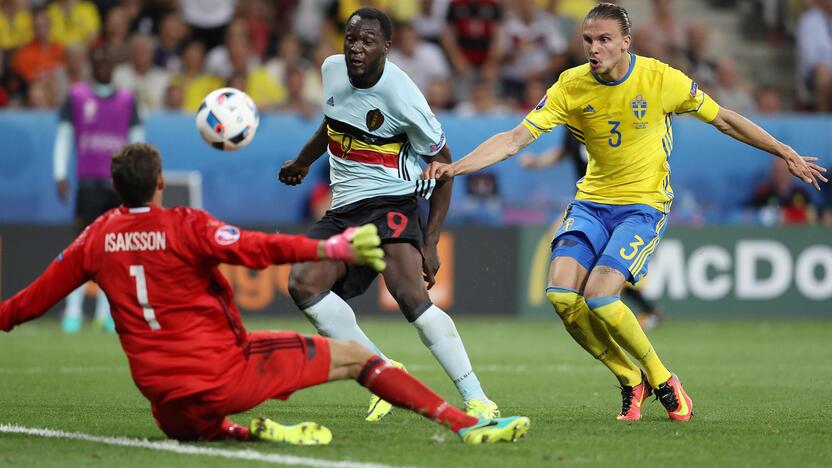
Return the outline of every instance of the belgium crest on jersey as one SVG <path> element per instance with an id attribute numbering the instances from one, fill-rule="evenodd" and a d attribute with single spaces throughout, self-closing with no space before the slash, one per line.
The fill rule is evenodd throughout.
<path id="1" fill-rule="evenodd" d="M 635 115 L 636 119 L 641 120 L 643 119 L 646 113 L 648 104 L 643 98 L 642 95 L 637 95 L 635 99 L 631 102 L 634 115 Z"/>
<path id="2" fill-rule="evenodd" d="M 371 132 L 377 129 L 384 123 L 384 117 L 380 110 L 376 108 L 369 111 L 366 116 L 366 123 L 367 127 Z"/>

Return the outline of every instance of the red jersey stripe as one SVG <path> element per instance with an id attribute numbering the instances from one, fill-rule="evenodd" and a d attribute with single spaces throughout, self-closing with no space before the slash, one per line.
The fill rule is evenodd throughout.
<path id="1" fill-rule="evenodd" d="M 330 139 L 328 146 L 330 151 L 334 156 L 348 160 L 368 164 L 382 165 L 382 166 L 394 169 L 398 169 L 399 165 L 398 154 L 380 152 L 369 150 L 362 150 L 350 149 L 345 155 L 340 144 Z"/>

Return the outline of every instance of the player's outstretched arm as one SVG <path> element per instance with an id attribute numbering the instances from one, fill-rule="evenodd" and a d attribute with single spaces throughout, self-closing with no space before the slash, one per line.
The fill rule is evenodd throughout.
<path id="1" fill-rule="evenodd" d="M 819 181 L 828 182 L 822 174 L 828 170 L 816 164 L 817 158 L 813 157 L 802 156 L 789 146 L 781 142 L 750 120 L 736 112 L 720 107 L 718 114 L 711 123 L 723 133 L 737 140 L 772 154 L 785 160 L 791 174 L 812 185 L 820 191 Z"/>
<path id="2" fill-rule="evenodd" d="M 278 177 L 279 181 L 287 185 L 297 185 L 301 183 L 307 174 L 310 166 L 326 151 L 327 143 L 326 121 L 324 119 L 320 126 L 301 150 L 296 158 L 285 162 L 281 168 Z"/>
<path id="3" fill-rule="evenodd" d="M 192 218 L 184 223 L 190 228 L 182 230 L 184 244 L 195 257 L 202 261 L 240 265 L 253 269 L 263 269 L 271 265 L 315 261 L 329 259 L 370 266 L 378 271 L 385 269 L 384 253 L 380 246 L 381 242 L 374 226 L 362 226 L 358 228 L 351 228 L 326 240 L 311 239 L 305 236 L 244 230 L 225 224 L 206 213 L 195 209 Z"/>
<path id="4" fill-rule="evenodd" d="M 0 302 L 0 330 L 9 331 L 17 325 L 39 317 L 48 311 L 63 298 L 88 280 L 88 276 L 83 270 L 83 245 L 77 241 L 48 266 L 46 270 L 31 284 L 8 300 Z"/>
<path id="5" fill-rule="evenodd" d="M 421 176 L 422 180 L 433 179 L 447 179 L 456 176 L 470 173 L 495 164 L 512 156 L 534 141 L 534 137 L 525 126 L 521 124 L 509 131 L 498 133 L 481 144 L 474 150 L 463 158 L 451 164 L 432 162 L 425 170 Z"/>

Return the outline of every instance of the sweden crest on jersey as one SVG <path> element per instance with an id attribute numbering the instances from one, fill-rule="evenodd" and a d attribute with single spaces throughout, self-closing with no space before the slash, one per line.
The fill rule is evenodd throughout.
<path id="1" fill-rule="evenodd" d="M 636 119 L 641 120 L 643 119 L 646 113 L 648 104 L 646 100 L 643 99 L 642 95 L 639 95 L 631 102 L 634 115 L 635 115 Z"/>

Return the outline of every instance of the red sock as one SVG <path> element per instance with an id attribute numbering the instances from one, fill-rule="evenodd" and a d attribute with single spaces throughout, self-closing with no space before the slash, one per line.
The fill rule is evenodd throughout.
<path id="1" fill-rule="evenodd" d="M 374 355 L 365 364 L 358 378 L 359 383 L 384 400 L 396 406 L 411 410 L 448 427 L 455 432 L 462 428 L 471 426 L 477 423 L 477 418 L 472 417 L 452 406 L 417 379 L 403 371 L 390 365 L 378 356 Z"/>
<path id="2" fill-rule="evenodd" d="M 215 438 L 222 439 L 239 440 L 246 441 L 250 439 L 250 432 L 249 428 L 234 423 L 227 418 L 222 422 L 220 434 Z"/>

